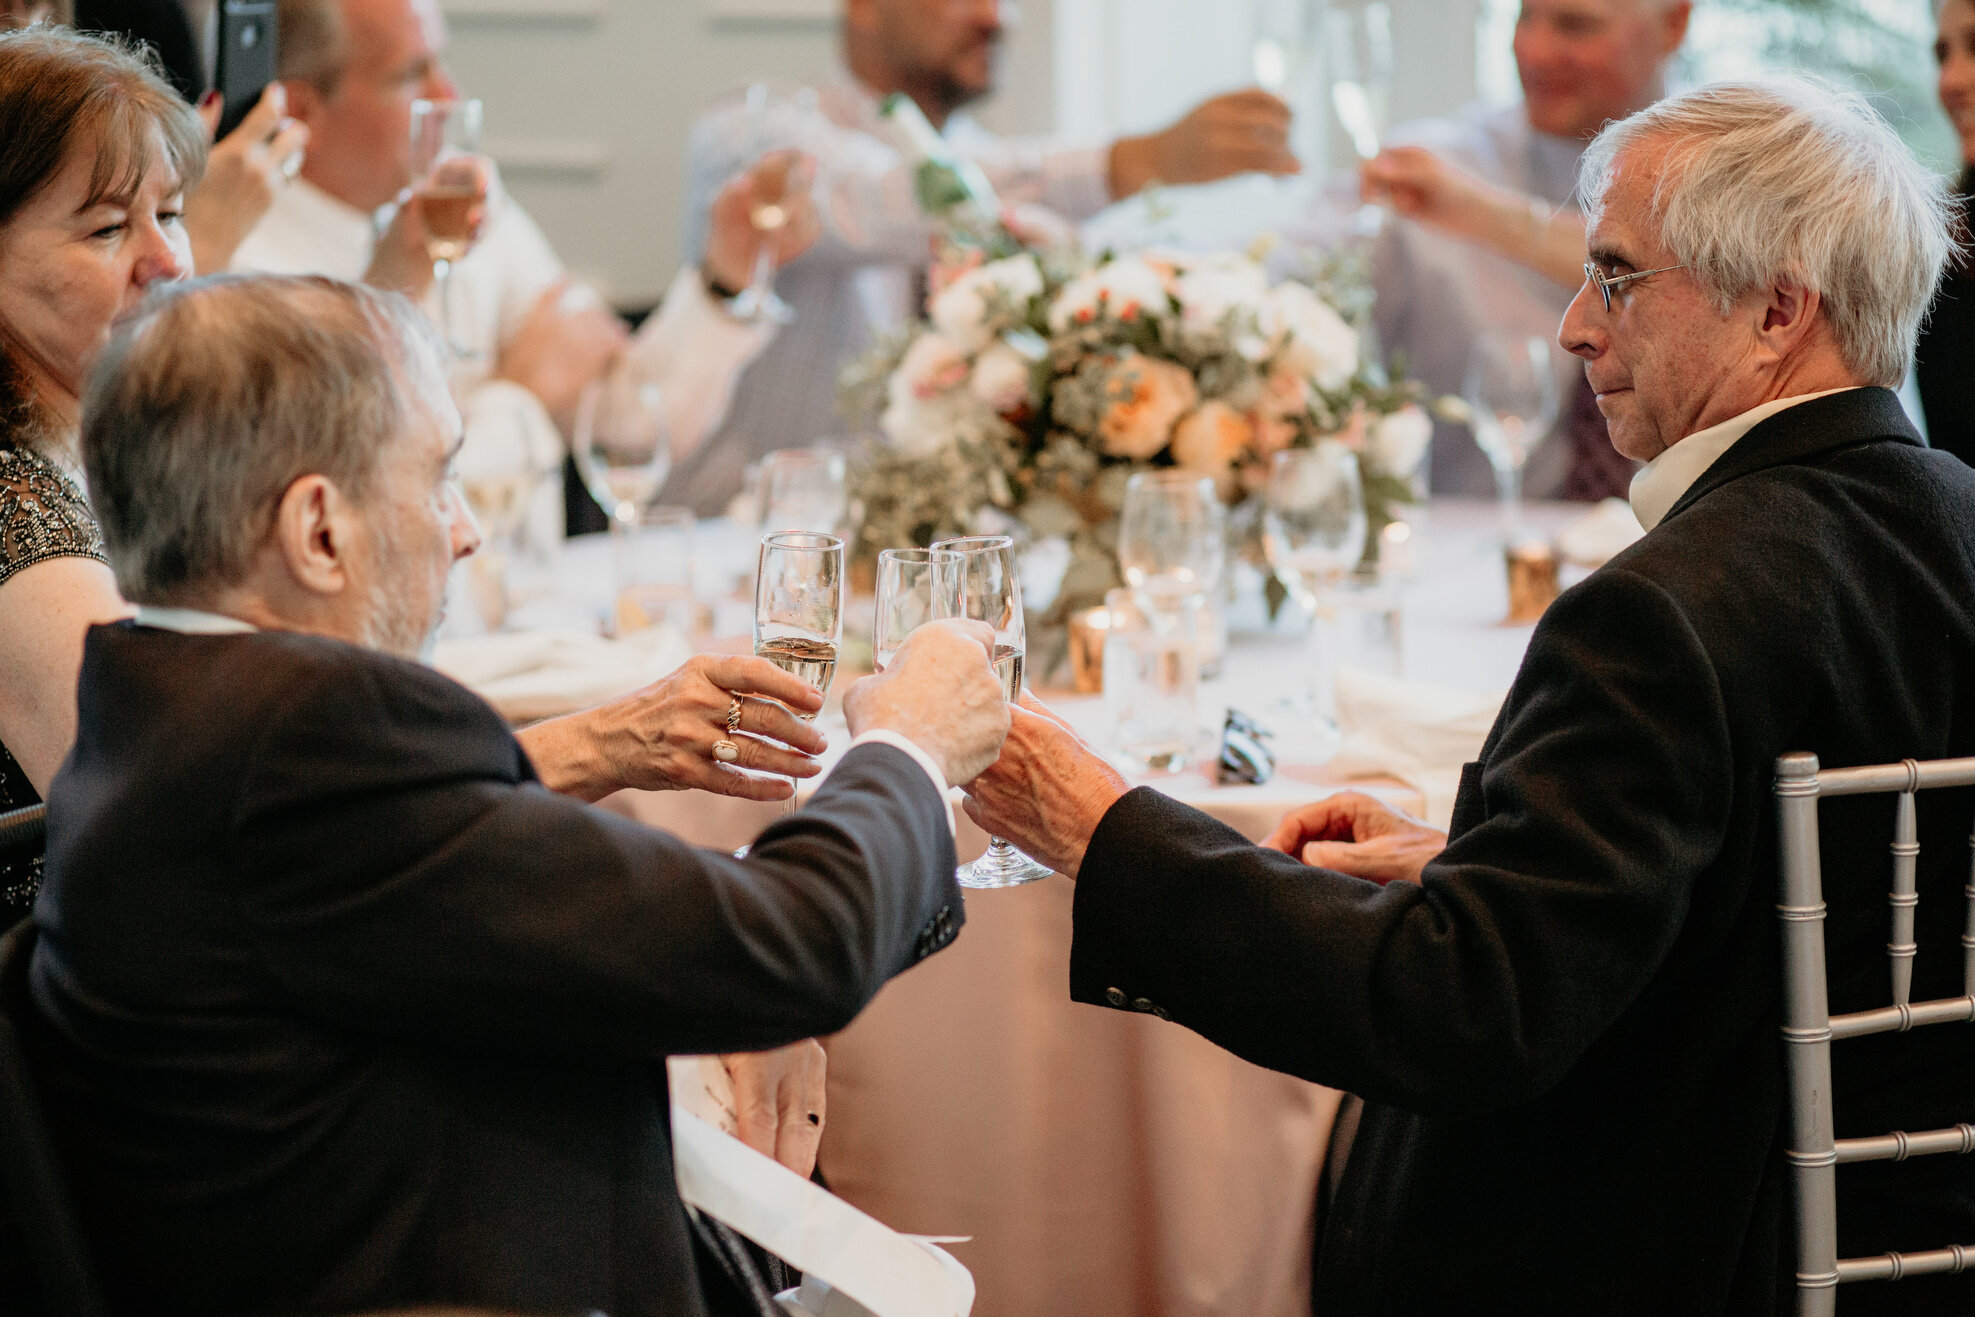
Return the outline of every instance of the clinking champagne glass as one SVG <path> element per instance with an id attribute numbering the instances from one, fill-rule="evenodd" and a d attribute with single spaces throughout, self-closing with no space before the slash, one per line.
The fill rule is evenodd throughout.
<path id="1" fill-rule="evenodd" d="M 1388 128 L 1394 65 L 1390 10 L 1384 3 L 1376 1 L 1357 5 L 1343 5 L 1325 10 L 1325 48 L 1329 70 L 1331 112 L 1361 161 L 1375 158 Z M 1383 210 L 1368 204 L 1357 213 L 1356 228 L 1362 237 L 1375 237 L 1383 225 Z"/>
<path id="2" fill-rule="evenodd" d="M 1502 535 L 1511 544 L 1522 536 L 1521 474 L 1532 452 L 1555 424 L 1559 404 L 1556 372 L 1549 342 L 1541 336 L 1489 332 L 1477 338 L 1472 348 L 1463 393 L 1472 413 L 1471 423 L 1476 442 L 1493 467 L 1497 485 Z"/>
<path id="3" fill-rule="evenodd" d="M 1025 623 L 1013 540 L 1006 536 L 980 536 L 938 541 L 931 548 L 950 551 L 959 556 L 953 566 L 952 616 L 987 622 L 995 632 L 993 664 L 1008 700 L 1014 703 L 1022 688 L 1025 649 Z M 1053 872 L 999 837 L 991 837 L 988 851 L 978 859 L 960 867 L 957 876 L 960 886 L 972 888 L 1005 888 L 1039 880 Z"/>
<path id="4" fill-rule="evenodd" d="M 754 653 L 828 694 L 835 673 L 841 639 L 845 581 L 843 540 L 833 535 L 808 532 L 778 532 L 762 537 L 755 590 Z M 793 793 L 786 812 L 796 808 Z M 799 714 L 807 722 L 815 715 Z"/>
<path id="5" fill-rule="evenodd" d="M 479 99 L 439 101 L 421 99 L 411 102 L 410 128 L 414 185 L 427 234 L 427 252 L 433 262 L 441 330 L 455 354 L 465 359 L 477 355 L 477 350 L 462 344 L 454 330 L 451 290 L 452 267 L 467 255 L 474 243 L 473 212 L 486 201 L 486 183 L 491 171 L 481 152 L 483 108 Z"/>
<path id="6" fill-rule="evenodd" d="M 1362 558 L 1367 528 L 1360 472 L 1355 455 L 1340 442 L 1325 439 L 1312 448 L 1282 451 L 1274 456 L 1264 494 L 1263 532 L 1265 553 L 1275 578 L 1311 613 L 1311 680 L 1316 712 L 1327 721 L 1334 721 L 1333 657 L 1323 644 L 1326 613 L 1335 613 L 1334 592 Z"/>
<path id="7" fill-rule="evenodd" d="M 908 548 L 882 551 L 878 557 L 876 580 L 876 608 L 873 635 L 875 666 L 880 673 L 888 668 L 898 649 L 917 628 L 929 621 L 954 616 L 955 573 L 960 556 L 948 550 Z"/>

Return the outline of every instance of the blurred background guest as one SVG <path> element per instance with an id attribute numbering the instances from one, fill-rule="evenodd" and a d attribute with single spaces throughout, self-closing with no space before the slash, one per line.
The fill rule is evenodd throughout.
<path id="1" fill-rule="evenodd" d="M 840 373 L 880 335 L 920 312 L 932 231 L 914 201 L 912 168 L 878 111 L 882 98 L 893 91 L 908 95 L 953 151 L 979 164 L 1005 205 L 1037 204 L 1070 219 L 1082 219 L 1152 183 L 1197 184 L 1244 172 L 1294 173 L 1299 167 L 1288 146 L 1289 109 L 1260 90 L 1211 97 L 1165 130 L 1101 143 L 997 138 L 962 108 L 992 93 L 1010 9 L 998 0 L 845 0 L 842 11 L 842 67 L 833 79 L 794 97 L 799 104 L 749 108 L 742 98 L 716 110 L 694 126 L 687 153 L 686 250 L 699 251 L 707 241 L 703 217 L 719 185 L 768 144 L 796 146 L 816 157 L 829 228 L 822 243 L 777 276 L 775 287 L 796 319 L 742 376 L 730 414 L 716 438 L 674 473 L 663 499 L 717 513 L 740 487 L 745 465 L 770 450 L 802 445 L 844 427 L 836 401 Z"/>
<path id="2" fill-rule="evenodd" d="M 1692 7 L 1690 0 L 1525 0 L 1515 18 L 1513 54 L 1523 98 L 1505 109 L 1471 107 L 1455 115 L 1400 128 L 1391 135 L 1398 144 L 1362 166 L 1362 186 L 1367 197 L 1388 202 L 1400 218 L 1387 224 L 1374 249 L 1377 328 L 1386 350 L 1404 352 L 1410 374 L 1437 392 L 1460 394 L 1477 337 L 1495 331 L 1549 338 L 1583 278 L 1583 223 L 1574 200 L 1578 163 L 1588 141 L 1604 124 L 1642 109 L 1664 94 L 1666 65 L 1683 43 Z M 1526 494 L 1591 499 L 1624 494 L 1636 465 L 1613 449 L 1578 364 L 1558 353 L 1561 415 L 1549 439 L 1532 454 L 1523 478 Z M 1432 450 L 1431 486 L 1436 493 L 1484 494 L 1493 490 L 1493 477 L 1483 455 L 1461 430 L 1442 425 Z"/>
<path id="3" fill-rule="evenodd" d="M 412 100 L 456 101 L 460 94 L 444 64 L 447 30 L 435 0 L 282 0 L 280 66 L 289 112 L 311 132 L 301 175 L 239 247 L 233 268 L 365 279 L 419 296 L 459 349 L 457 372 L 468 436 L 460 471 L 467 480 L 513 471 L 544 477 L 560 469 L 579 397 L 627 350 L 661 388 L 674 452 L 691 450 L 723 409 L 736 371 L 765 343 L 770 330 L 727 315 L 706 283 L 744 284 L 760 239 L 750 223 L 752 176 L 731 180 L 706 202 L 712 214 L 702 267 L 683 268 L 634 346 L 620 320 L 589 290 L 571 283 L 558 256 L 525 210 L 488 177 L 485 221 L 473 250 L 457 266 L 440 307 L 417 193 L 411 130 Z M 780 258 L 793 258 L 815 237 L 811 214 L 792 198 L 793 220 L 774 236 Z M 543 480 L 531 516 L 539 537 L 561 533 L 560 487 Z M 402 200 L 380 236 L 378 213 Z"/>
<path id="4" fill-rule="evenodd" d="M 1975 263 L 1965 245 L 1945 274 L 1942 287 L 1921 332 L 1915 367 L 1930 443 L 1975 464 Z M 1956 186 L 1960 238 L 1969 242 L 1971 197 L 1975 197 L 1975 0 L 1937 0 L 1938 33 L 1933 49 L 1938 67 L 1938 95 L 1958 138 L 1963 168 Z"/>
<path id="5" fill-rule="evenodd" d="M 0 668 L 9 676 L 0 686 L 0 810 L 38 801 L 74 737 L 76 676 L 86 627 L 127 613 L 104 559 L 100 535 L 79 481 L 78 400 L 87 366 L 110 335 L 112 322 L 156 282 L 183 278 L 191 268 L 190 244 L 182 224 L 183 190 L 197 184 L 206 159 L 206 133 L 192 110 L 140 58 L 112 45 L 47 26 L 0 36 Z M 39 860 L 0 874 L 0 923 L 26 912 L 39 877 Z"/>
<path id="6" fill-rule="evenodd" d="M 167 81 L 189 102 L 200 103 L 210 87 L 207 60 L 187 5 L 179 0 L 74 0 L 72 21 L 77 30 L 106 35 L 122 35 L 144 43 L 156 57 Z"/>

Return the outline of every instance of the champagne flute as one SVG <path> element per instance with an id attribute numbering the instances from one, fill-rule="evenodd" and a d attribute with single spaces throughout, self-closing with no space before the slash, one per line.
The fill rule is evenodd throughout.
<path id="1" fill-rule="evenodd" d="M 760 236 L 750 283 L 732 302 L 731 313 L 744 319 L 787 325 L 795 319 L 793 310 L 774 291 L 776 236 L 790 221 L 786 192 L 773 197 L 758 197 L 749 214 L 750 223 Z M 755 161 L 770 151 L 789 146 L 800 129 L 801 116 L 815 110 L 814 92 L 809 89 L 782 91 L 762 81 L 750 84 L 742 96 L 750 155 Z"/>
<path id="2" fill-rule="evenodd" d="M 1006 536 L 975 536 L 935 542 L 933 549 L 951 551 L 959 557 L 953 566 L 952 616 L 986 622 L 995 630 L 993 665 L 1009 702 L 1015 702 L 1022 688 L 1026 630 L 1013 540 Z M 959 869 L 957 879 L 961 886 L 972 888 L 1005 888 L 1039 880 L 1054 872 L 999 837 L 992 837 L 986 854 Z"/>
<path id="3" fill-rule="evenodd" d="M 1274 575 L 1310 614 L 1311 694 L 1317 714 L 1329 722 L 1334 708 L 1334 688 L 1323 679 L 1335 659 L 1324 641 L 1327 619 L 1336 616 L 1335 590 L 1363 558 L 1366 520 L 1360 473 L 1355 455 L 1339 441 L 1325 439 L 1310 449 L 1291 449 L 1275 454 L 1264 493 L 1263 536 L 1265 554 Z"/>
<path id="4" fill-rule="evenodd" d="M 954 616 L 955 571 L 960 557 L 947 549 L 886 549 L 879 554 L 876 579 L 876 607 L 873 638 L 876 671 L 886 670 L 899 647 L 924 622 Z"/>
<path id="5" fill-rule="evenodd" d="M 1471 409 L 1474 438 L 1495 472 L 1503 540 L 1512 544 L 1522 536 L 1521 474 L 1531 454 L 1555 423 L 1559 406 L 1556 374 L 1549 342 L 1540 336 L 1490 332 L 1477 338 L 1472 348 L 1463 393 Z"/>
<path id="6" fill-rule="evenodd" d="M 645 511 L 665 481 L 671 467 L 671 448 L 660 388 L 629 357 L 621 356 L 602 378 L 589 384 L 579 396 L 570 445 L 572 461 L 590 494 L 608 514 L 608 524 L 618 569 L 619 600 L 633 584 L 635 543 Z"/>
<path id="7" fill-rule="evenodd" d="M 845 581 L 843 540 L 833 535 L 805 532 L 778 532 L 762 537 L 755 590 L 754 653 L 817 688 L 827 696 L 835 674 L 841 639 Z M 792 794 L 786 812 L 793 812 L 796 806 L 792 779 Z M 797 714 L 805 721 L 813 721 L 815 714 Z"/>
<path id="8" fill-rule="evenodd" d="M 1326 52 L 1329 66 L 1331 111 L 1361 161 L 1377 157 L 1389 122 L 1394 65 L 1390 9 L 1378 0 L 1363 5 L 1328 8 L 1324 15 Z M 1383 224 L 1383 210 L 1367 203 L 1358 213 L 1355 226 L 1361 237 L 1375 237 Z"/>
<path id="9" fill-rule="evenodd" d="M 483 106 L 478 99 L 445 101 L 413 100 L 410 117 L 414 185 L 427 235 L 427 252 L 433 262 L 441 332 L 457 357 L 470 358 L 480 355 L 479 350 L 461 343 L 455 331 L 450 290 L 453 267 L 470 252 L 476 237 L 472 221 L 473 211 L 485 203 L 489 167 L 481 153 Z"/>

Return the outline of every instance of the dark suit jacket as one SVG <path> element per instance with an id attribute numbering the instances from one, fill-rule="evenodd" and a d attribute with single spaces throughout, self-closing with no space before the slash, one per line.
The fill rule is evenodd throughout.
<path id="1" fill-rule="evenodd" d="M 1806 749 L 1830 766 L 1975 753 L 1975 471 L 1920 444 L 1891 392 L 1869 388 L 1798 405 L 1757 426 L 1710 469 L 1651 534 L 1556 601 L 1540 624 L 1481 758 L 1464 772 L 1448 845 L 1417 884 L 1376 885 L 1294 863 L 1150 791 L 1134 791 L 1110 810 L 1091 843 L 1075 895 L 1074 996 L 1158 1010 L 1255 1062 L 1364 1095 L 1368 1106 L 1318 1249 L 1315 1310 L 1325 1317 L 1436 1312 L 1753 1313 L 1794 1310 L 1781 1292 L 1793 1270 L 1779 1017 L 1774 758 Z M 1840 1133 L 1927 1128 L 1975 1118 L 1975 1057 L 1967 1027 L 1837 1044 L 1835 1089 Z M 1827 801 L 1822 814 L 1833 1010 L 1885 1004 L 1891 797 Z M 1975 1242 L 1968 1159 L 1939 1157 L 1840 1172 L 1841 1247 L 1850 1253 Z M 1971 792 L 1923 795 L 1917 995 L 1959 996 Z M 1974 1312 L 1965 1279 L 1846 1287 L 1843 1312 L 1876 1298 L 1914 1303 L 1953 1285 L 1949 1311 Z"/>
<path id="2" fill-rule="evenodd" d="M 90 631 L 80 679 L 79 741 L 51 787 L 49 860 L 31 988 L 49 1026 L 42 1069 L 104 1277 L 129 1312 L 345 1312 L 449 1302 L 506 1311 L 690 1317 L 701 1309 L 671 1163 L 664 1056 L 767 1048 L 842 1028 L 887 979 L 951 940 L 961 915 L 943 799 L 908 755 L 880 745 L 847 754 L 807 809 L 775 824 L 742 863 L 542 789 L 516 740 L 489 706 L 427 667 L 294 633 L 196 637 L 124 624 Z"/>
<path id="3" fill-rule="evenodd" d="M 1928 426 L 1930 444 L 1975 465 L 1975 355 L 1975 257 L 1963 255 L 1950 262 L 1916 344 L 1915 376 Z M 1963 175 L 1957 205 L 1959 212 L 1958 232 L 1965 242 L 1975 227 L 1971 225 L 1971 208 L 1975 208 L 1975 168 Z"/>

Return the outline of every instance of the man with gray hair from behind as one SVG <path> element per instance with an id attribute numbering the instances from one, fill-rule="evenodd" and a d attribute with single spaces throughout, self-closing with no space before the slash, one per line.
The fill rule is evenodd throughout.
<path id="1" fill-rule="evenodd" d="M 1975 471 L 1922 443 L 1893 395 L 1950 246 L 1941 187 L 1858 96 L 1818 82 L 1790 79 L 1707 86 L 1608 126 L 1586 154 L 1589 263 L 1559 337 L 1581 359 L 1619 450 L 1647 464 L 1632 490 L 1647 535 L 1551 605 L 1442 834 L 1364 795 L 1340 794 L 1290 814 L 1262 847 L 1156 792 L 1132 789 L 1038 703 L 1018 709 L 1001 759 L 967 789 L 976 820 L 1077 881 L 1070 977 L 1074 998 L 1169 1018 L 1256 1062 L 1363 1096 L 1362 1122 L 1324 1212 L 1313 1307 L 1327 1317 L 1424 1312 L 1774 1315 L 1795 1310 L 1776 904 L 1779 873 L 1773 766 L 1784 752 L 1812 751 L 1829 767 L 1975 754 Z M 1926 1031 L 1847 1041 L 1832 1056 L 1839 1135 L 1955 1125 L 1975 1101 L 1975 1035 Z M 1833 1012 L 1884 1004 L 1888 800 L 1834 799 L 1820 809 Z M 1975 1171 L 1963 1157 L 1839 1167 L 1839 1253 L 1849 1257 L 1975 1243 Z M 1919 805 L 1918 943 L 1952 949 L 1960 931 L 1973 791 L 1936 792 Z M 1975 1276 L 1845 1287 L 1840 1312 L 1975 1312 Z M 1916 999 L 1961 995 L 1960 956 L 1921 952 L 1913 968 Z"/>
<path id="2" fill-rule="evenodd" d="M 781 818 L 737 861 L 571 799 L 671 760 L 682 742 L 710 769 L 732 772 L 711 747 L 745 745 L 744 763 L 809 771 L 766 739 L 799 739 L 789 707 L 820 708 L 820 692 L 754 657 L 702 659 L 633 701 L 675 709 L 625 736 L 601 716 L 524 747 L 489 706 L 414 658 L 435 624 L 449 567 L 478 541 L 449 473 L 462 433 L 435 336 L 403 299 L 321 278 L 207 279 L 146 302 L 111 338 L 83 396 L 82 450 L 109 557 L 138 618 L 89 631 L 81 669 L 78 738 L 49 792 L 49 853 L 30 970 L 43 1089 L 112 1306 L 145 1313 L 353 1312 L 426 1304 L 649 1317 L 703 1312 L 698 1250 L 742 1268 L 738 1239 L 708 1216 L 688 1218 L 673 1183 L 664 1057 L 782 1049 L 844 1027 L 889 978 L 951 942 L 962 920 L 946 791 L 993 759 L 1008 721 L 984 625 L 947 620 L 915 631 L 886 673 L 848 691 L 851 746 L 805 808 Z M 823 1114 L 820 1091 L 791 1117 L 809 1171 Z"/>

